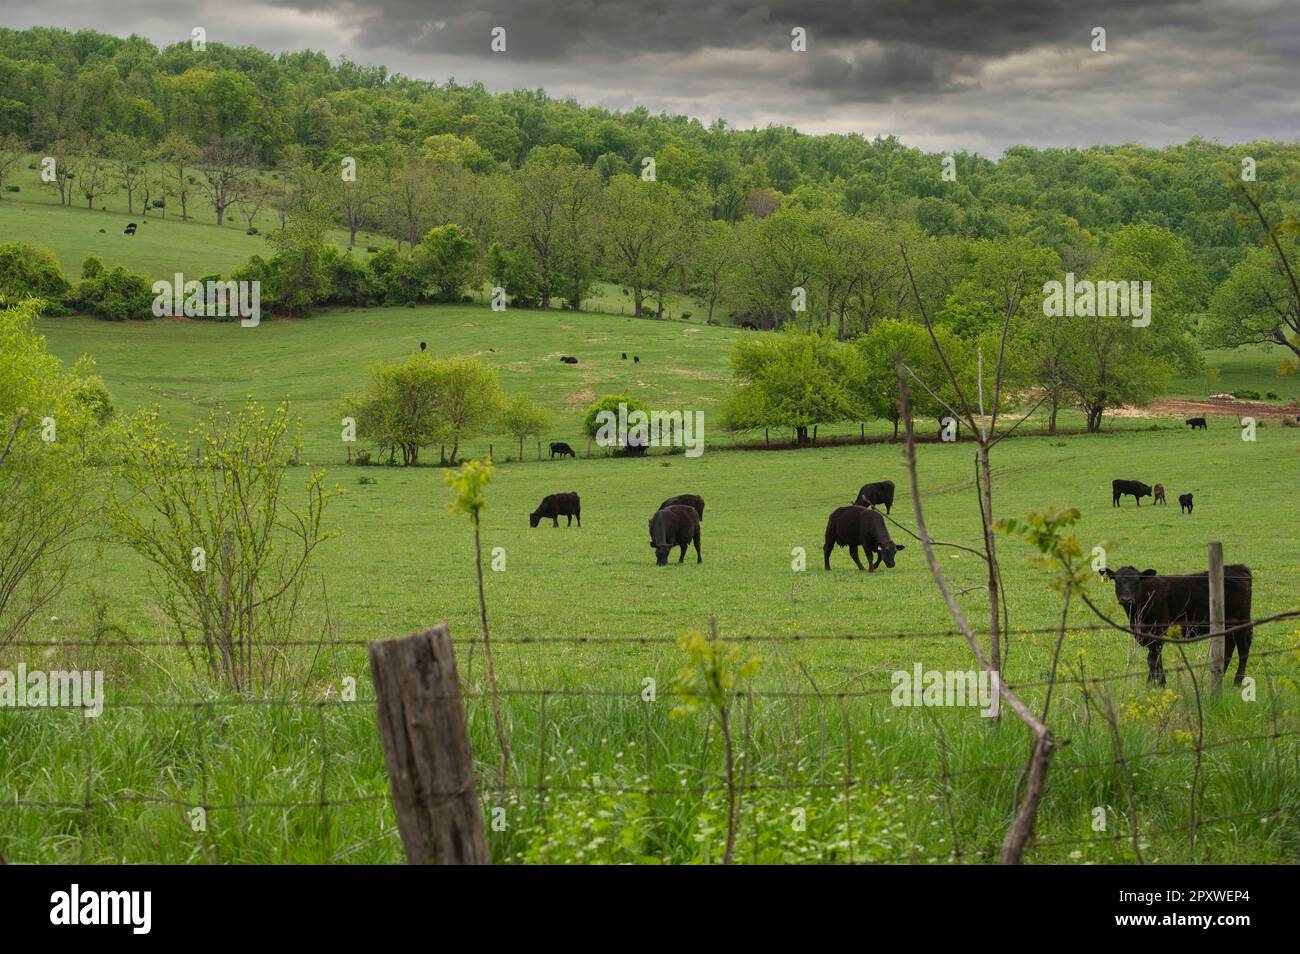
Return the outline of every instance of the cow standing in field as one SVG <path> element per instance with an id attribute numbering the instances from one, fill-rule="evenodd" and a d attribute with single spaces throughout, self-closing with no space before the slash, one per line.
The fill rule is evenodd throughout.
<path id="1" fill-rule="evenodd" d="M 824 565 L 826 570 L 830 570 L 830 555 L 836 546 L 848 546 L 851 557 L 859 570 L 866 569 L 871 573 L 882 562 L 889 568 L 894 568 L 896 552 L 905 549 L 904 545 L 894 545 L 884 524 L 884 519 L 877 511 L 856 505 L 837 508 L 830 516 L 825 532 L 824 549 Z M 868 559 L 868 567 L 864 568 L 858 556 L 858 548 L 864 549 Z"/>
<path id="2" fill-rule="evenodd" d="M 137 231 L 137 224 L 133 222 L 127 225 L 124 230 L 124 235 L 134 236 Z"/>
<path id="3" fill-rule="evenodd" d="M 575 492 L 548 494 L 542 501 L 534 512 L 530 514 L 530 527 L 536 528 L 542 518 L 553 518 L 553 527 L 558 527 L 558 516 L 566 516 L 568 520 L 566 526 L 572 526 L 575 516 L 581 528 L 580 503 L 579 495 Z"/>
<path id="4" fill-rule="evenodd" d="M 675 547 L 680 547 L 679 563 L 683 563 L 688 545 L 693 544 L 697 555 L 697 563 L 703 563 L 700 548 L 700 519 L 694 507 L 681 505 L 669 505 L 655 512 L 649 522 L 650 546 L 655 550 L 657 566 L 667 566 L 669 552 Z"/>
<path id="5" fill-rule="evenodd" d="M 1197 638 L 1210 632 L 1208 572 L 1176 576 L 1161 576 L 1153 569 L 1138 571 L 1135 567 L 1127 566 L 1114 571 L 1107 569 L 1101 572 L 1102 577 L 1114 582 L 1116 599 L 1125 610 L 1137 643 L 1148 650 L 1149 685 L 1165 685 L 1162 655 L 1166 632 L 1173 626 L 1180 626 L 1183 639 Z M 1248 566 L 1236 564 L 1224 566 L 1224 611 L 1225 619 L 1224 666 L 1226 671 L 1235 649 L 1239 655 L 1234 685 L 1242 685 L 1253 635 L 1251 626 L 1252 576 Z"/>
<path id="6" fill-rule="evenodd" d="M 894 499 L 895 486 L 892 481 L 886 480 L 884 481 L 865 484 L 860 490 L 853 505 L 873 508 L 880 503 L 886 507 L 886 514 L 890 513 Z"/>
<path id="7" fill-rule="evenodd" d="M 1139 481 L 1117 479 L 1112 482 L 1113 507 L 1120 507 L 1120 498 L 1124 495 L 1134 496 L 1136 503 L 1140 508 L 1140 498 L 1152 495 L 1152 487 Z"/>
<path id="8" fill-rule="evenodd" d="M 660 506 L 661 510 L 671 506 L 679 505 L 692 507 L 697 513 L 702 522 L 705 504 L 702 497 L 692 494 L 682 494 L 670 498 L 664 501 Z"/>
<path id="9" fill-rule="evenodd" d="M 1185 494 L 1179 496 L 1180 508 L 1180 513 L 1184 513 L 1191 514 L 1193 509 L 1193 495 L 1189 493 Z"/>
<path id="10" fill-rule="evenodd" d="M 576 459 L 576 454 L 569 444 L 563 442 L 553 442 L 549 444 L 550 456 L 553 460 L 557 454 L 562 458 L 566 456 L 572 457 Z"/>
<path id="11" fill-rule="evenodd" d="M 1154 497 L 1153 504 L 1163 504 L 1167 505 L 1167 501 L 1165 497 L 1165 490 L 1162 484 L 1158 483 L 1154 487 Z"/>
<path id="12" fill-rule="evenodd" d="M 1185 420 L 1185 426 L 1190 426 L 1193 430 L 1198 429 L 1207 429 L 1207 422 L 1205 417 L 1196 417 Z"/>

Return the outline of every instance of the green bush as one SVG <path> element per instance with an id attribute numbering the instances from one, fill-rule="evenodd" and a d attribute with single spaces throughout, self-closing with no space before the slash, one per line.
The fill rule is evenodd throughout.
<path id="1" fill-rule="evenodd" d="M 411 304 L 418 300 L 419 296 L 420 281 L 409 260 L 399 255 L 393 247 L 386 247 L 374 254 L 366 265 L 371 274 L 373 292 L 379 301 L 387 305 Z"/>
<path id="2" fill-rule="evenodd" d="M 94 275 L 79 282 L 72 296 L 73 305 L 81 310 L 106 320 L 116 321 L 148 319 L 154 317 L 152 284 L 146 276 L 126 270 L 121 265 L 105 270 L 100 263 L 101 270 Z"/>
<path id="3" fill-rule="evenodd" d="M 0 306 L 15 304 L 29 297 L 39 298 L 45 302 L 44 312 L 48 314 L 62 314 L 65 310 L 65 303 L 71 289 L 53 255 L 47 251 L 21 242 L 12 242 L 0 246 Z"/>
<path id="4" fill-rule="evenodd" d="M 1258 400 L 1262 397 L 1259 391 L 1251 389 L 1243 389 L 1233 392 L 1235 398 L 1243 400 Z"/>

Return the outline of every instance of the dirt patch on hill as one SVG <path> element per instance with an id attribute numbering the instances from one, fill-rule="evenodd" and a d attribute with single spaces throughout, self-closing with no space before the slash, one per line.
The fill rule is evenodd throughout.
<path id="1" fill-rule="evenodd" d="M 570 394 L 566 399 L 566 403 L 572 407 L 581 407 L 585 406 L 593 401 L 595 397 L 595 391 L 588 388 Z"/>
<path id="2" fill-rule="evenodd" d="M 1106 413 L 1119 417 L 1167 417 L 1182 418 L 1218 416 L 1236 418 L 1245 417 L 1282 419 L 1295 417 L 1297 413 L 1295 409 L 1272 403 L 1226 399 L 1191 399 L 1157 398 L 1149 406 L 1141 408 L 1128 406 Z"/>

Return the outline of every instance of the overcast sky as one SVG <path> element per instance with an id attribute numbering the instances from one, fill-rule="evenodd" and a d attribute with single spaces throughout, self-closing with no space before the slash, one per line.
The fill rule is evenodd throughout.
<path id="1" fill-rule="evenodd" d="M 525 87 L 621 110 L 637 105 L 742 127 L 787 124 L 809 133 L 854 131 L 869 136 L 893 134 L 926 150 L 965 149 L 996 157 L 1009 145 L 1080 145 L 1136 141 L 1157 146 L 1199 135 L 1227 142 L 1300 138 L 1300 0 L 946 0 L 824 0 L 659 2 L 655 0 L 466 0 L 99 0 L 2 0 L 0 26 L 90 28 L 124 36 L 134 32 L 161 44 L 188 39 L 193 26 L 205 27 L 209 40 L 276 51 L 309 48 L 430 80 L 481 81 L 494 91 Z M 491 52 L 491 30 L 506 28 L 506 52 Z M 791 51 L 791 30 L 806 30 L 807 52 Z M 1106 30 L 1106 53 L 1092 51 L 1094 27 Z"/>

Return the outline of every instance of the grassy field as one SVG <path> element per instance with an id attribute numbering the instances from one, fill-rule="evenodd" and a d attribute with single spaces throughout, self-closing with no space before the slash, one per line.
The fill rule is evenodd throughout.
<path id="1" fill-rule="evenodd" d="M 303 425 L 303 461 L 344 492 L 329 505 L 324 524 L 339 535 L 323 548 L 302 638 L 328 644 L 285 650 L 293 679 L 265 694 L 236 696 L 210 687 L 197 661 L 175 646 L 147 565 L 98 532 L 79 549 L 73 584 L 17 645 L 0 648 L 0 667 L 104 669 L 109 703 L 97 720 L 66 709 L 0 711 L 0 850 L 9 861 L 164 862 L 400 862 L 363 642 L 408 634 L 447 619 L 455 638 L 485 810 L 503 805 L 507 827 L 489 832 L 497 861 L 685 863 L 719 861 L 726 824 L 722 746 L 705 713 L 674 717 L 673 679 L 688 661 L 674 640 L 716 618 L 721 635 L 761 658 L 761 669 L 732 715 L 743 790 L 737 861 L 992 861 L 1012 811 L 1027 739 L 1012 717 L 996 725 L 967 708 L 900 708 L 890 705 L 892 671 L 970 669 L 920 551 L 901 452 L 880 423 L 867 443 L 794 450 L 740 450 L 713 423 L 727 384 L 731 329 L 603 314 L 511 311 L 469 306 L 341 311 L 256 327 L 179 321 L 114 324 L 81 318 L 42 319 L 37 327 L 64 361 L 91 353 L 122 411 L 154 404 L 178 431 L 245 400 L 288 404 Z M 1057 687 L 1049 721 L 1059 742 L 1030 860 L 1048 862 L 1294 862 L 1300 849 L 1296 794 L 1300 789 L 1300 641 L 1294 621 L 1260 627 L 1249 672 L 1258 679 L 1253 699 L 1229 689 L 1197 718 L 1205 644 L 1187 649 L 1199 682 L 1172 670 L 1167 691 L 1145 688 L 1145 655 L 1126 634 L 1093 629 L 1096 619 L 1075 602 L 1069 617 L 1060 675 L 1103 681 Z M 1162 418 L 1124 418 L 1102 435 L 1016 436 L 994 449 L 996 512 L 1012 518 L 1052 506 L 1081 508 L 1080 544 L 1106 546 L 1110 562 L 1184 573 L 1203 568 L 1209 540 L 1254 570 L 1256 617 L 1296 608 L 1300 558 L 1272 502 L 1295 481 L 1300 431 L 1265 422 L 1251 444 L 1226 420 L 1196 434 Z M 706 413 L 706 453 L 696 459 L 656 452 L 642 459 L 513 460 L 512 439 L 488 434 L 463 450 L 497 455 L 482 543 L 504 551 L 505 569 L 486 573 L 487 602 L 512 756 L 504 798 L 496 791 L 497 744 L 484 673 L 470 525 L 445 511 L 450 495 L 439 467 L 348 467 L 339 427 L 341 399 L 362 386 L 368 364 L 412 353 L 424 339 L 437 354 L 471 353 L 498 370 L 506 391 L 527 393 L 556 412 L 555 438 L 578 445 L 581 414 L 596 397 L 618 392 Z M 1005 538 L 1001 553 L 1014 636 L 1005 674 L 1036 707 L 1044 704 L 1061 604 L 1024 544 Z M 900 485 L 891 533 L 904 546 L 896 568 L 861 574 L 841 549 L 825 573 L 819 552 L 828 511 L 851 501 L 862 482 L 888 478 Z M 921 445 L 919 479 L 931 534 L 970 547 L 980 539 L 970 443 Z M 656 568 L 645 523 L 661 499 L 685 491 L 704 496 L 703 562 Z M 1210 357 L 1220 384 L 1283 392 L 1275 354 L 1248 351 Z M 980 564 L 970 553 L 945 547 L 939 557 L 962 606 L 983 630 L 987 611 Z M 579 491 L 584 526 L 528 529 L 527 515 L 545 493 Z M 223 253 L 196 239 L 193 271 L 209 271 L 257 238 L 168 221 L 169 235 L 232 236 Z M 1109 482 L 1117 476 L 1163 483 L 1174 506 L 1110 507 Z M 23 231 L 61 247 L 65 264 L 93 250 L 84 234 L 31 223 Z M 1196 846 L 1186 830 L 1200 739 Z M 0 201 L 0 226 L 37 209 Z M 1195 514 L 1179 514 L 1176 496 L 1195 493 Z M 50 208 L 50 222 L 97 216 Z M 147 267 L 148 246 L 137 239 L 132 267 Z M 1093 599 L 1114 610 L 1107 587 L 1092 583 Z M 1184 381 L 1179 392 L 1198 397 L 1209 381 Z M 1166 667 L 1182 666 L 1177 647 L 1168 648 Z M 1113 706 L 1120 748 L 1104 715 Z"/>
<path id="2" fill-rule="evenodd" d="M 1025 737 L 1012 721 L 995 729 L 969 709 L 898 709 L 888 705 L 892 670 L 969 668 L 969 653 L 951 636 L 915 636 L 952 627 L 917 546 L 899 445 L 885 443 L 793 450 L 731 450 L 709 443 L 703 457 L 503 462 L 490 485 L 483 546 L 505 548 L 506 570 L 487 574 L 487 597 L 512 748 L 506 830 L 490 834 L 497 859 L 520 861 L 718 861 L 725 820 L 719 741 L 704 715 L 672 718 L 672 679 L 686 661 L 674 638 L 716 617 L 723 637 L 758 637 L 743 647 L 764 660 L 752 701 L 738 703 L 747 785 L 737 859 L 751 861 L 992 860 L 1011 808 Z M 319 565 L 333 638 L 359 641 L 408 634 L 445 618 L 456 636 L 486 806 L 495 805 L 495 732 L 486 700 L 469 524 L 444 512 L 449 495 L 439 468 L 344 467 L 336 407 L 371 361 L 405 354 L 426 338 L 438 352 L 472 352 L 500 369 L 507 390 L 525 390 L 560 413 L 555 437 L 574 439 L 581 408 L 597 395 L 618 390 L 710 411 L 723 393 L 729 330 L 588 314 L 506 313 L 467 307 L 344 312 L 251 328 L 183 322 L 113 325 L 80 319 L 43 319 L 39 328 L 62 358 L 93 353 L 121 408 L 156 402 L 175 426 L 197 423 L 208 409 L 242 400 L 288 401 L 304 422 L 305 459 L 345 490 L 326 513 L 333 539 Z M 9 648 L 4 662 L 105 668 L 110 704 L 98 721 L 63 712 L 7 712 L 0 719 L 0 801 L 37 801 L 41 807 L 0 809 L 0 847 L 10 860 L 165 861 L 400 861 L 360 645 L 295 651 L 292 706 L 215 693 L 178 649 Z M 1013 517 L 1055 505 L 1081 508 L 1080 543 L 1107 546 L 1111 561 L 1180 572 L 1202 568 L 1207 540 L 1254 568 L 1256 616 L 1294 608 L 1300 557 L 1278 526 L 1268 495 L 1294 480 L 1300 430 L 1264 426 L 1252 445 L 1228 425 L 1192 434 L 1169 422 L 1132 418 L 1111 434 L 1013 438 L 995 450 L 996 510 Z M 1134 779 L 1144 861 L 1188 861 L 1187 808 L 1197 723 L 1192 682 L 1176 673 L 1166 693 L 1144 687 L 1144 654 L 1123 634 L 1086 629 L 1095 620 L 1075 604 L 1063 656 L 1067 674 L 1107 678 L 1086 698 L 1078 685 L 1059 688 L 1051 722 L 1063 741 L 1039 826 L 1038 861 L 1136 861 L 1132 845 L 1089 828 L 1095 807 L 1106 808 L 1110 835 L 1128 832 L 1128 781 L 1099 710 L 1103 693 L 1118 710 L 1124 756 L 1141 760 Z M 1292 810 L 1298 787 L 1295 625 L 1262 627 L 1255 642 L 1256 701 L 1231 691 L 1206 714 L 1199 861 L 1292 860 L 1300 841 Z M 170 640 L 146 566 L 113 543 L 87 544 L 76 583 L 27 640 Z M 819 546 L 828 511 L 851 500 L 860 483 L 889 477 L 901 486 L 892 535 L 906 546 L 895 569 L 860 574 L 840 550 L 825 573 Z M 920 481 L 932 534 L 971 546 L 979 537 L 969 444 L 921 446 Z M 706 497 L 702 562 L 655 568 L 644 526 L 661 499 L 685 491 Z M 1002 548 L 1013 629 L 1051 628 L 1061 607 L 1024 545 L 1007 539 Z M 1006 674 L 1040 705 L 1055 637 L 1042 632 L 1014 637 Z M 1196 495 L 1197 509 L 1110 507 L 1109 479 L 1130 476 Z M 527 515 L 544 493 L 579 491 L 584 526 L 528 529 Z M 971 617 L 982 622 L 985 600 L 975 557 L 944 549 L 943 565 Z M 208 700 L 200 707 L 132 709 L 128 701 Z M 208 804 L 207 831 L 193 832 L 189 809 Z M 325 600 L 311 605 L 312 634 L 325 627 Z M 346 678 L 362 687 L 355 705 L 338 697 Z M 640 700 L 645 678 L 659 685 L 656 704 Z M 566 349 L 584 357 L 576 368 L 554 359 Z M 807 831 L 790 828 L 794 809 L 805 810 Z M 640 366 L 618 358 L 623 347 L 642 355 Z M 1105 586 L 1093 584 L 1095 599 L 1114 607 Z M 791 569 L 800 546 L 808 569 Z"/>

